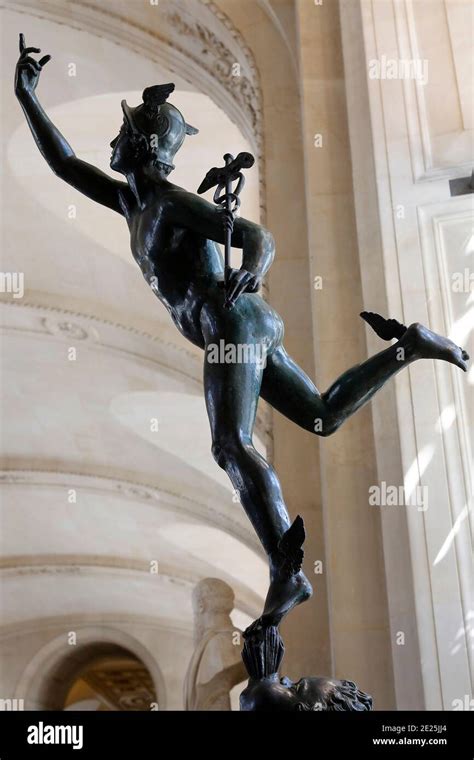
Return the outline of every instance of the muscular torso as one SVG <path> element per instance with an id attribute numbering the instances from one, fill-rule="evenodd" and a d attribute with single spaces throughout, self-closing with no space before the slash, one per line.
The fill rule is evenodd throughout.
<path id="1" fill-rule="evenodd" d="M 174 224 L 170 224 L 167 218 L 165 205 L 159 197 L 142 210 L 136 203 L 132 204 L 129 198 L 124 208 L 130 231 L 131 247 L 132 253 L 146 280 L 154 292 L 169 312 L 173 321 L 183 335 L 197 346 L 204 347 L 204 342 L 200 325 L 200 315 L 203 304 L 217 288 L 217 282 L 223 278 L 223 267 L 221 255 L 217 244 L 192 231 Z"/>

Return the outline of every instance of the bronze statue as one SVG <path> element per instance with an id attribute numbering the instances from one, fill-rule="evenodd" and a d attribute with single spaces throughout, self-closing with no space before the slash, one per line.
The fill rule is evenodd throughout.
<path id="1" fill-rule="evenodd" d="M 249 677 L 248 685 L 240 695 L 240 706 L 242 711 L 359 711 L 370 711 L 372 707 L 372 698 L 358 688 L 354 682 L 326 677 L 317 677 L 301 678 L 297 683 L 286 677 L 280 678 L 278 674 L 284 652 L 284 646 L 277 628 L 272 626 L 262 629 L 246 639 L 242 655 Z"/>
<path id="2" fill-rule="evenodd" d="M 174 106 L 166 102 L 175 85 L 169 84 L 149 87 L 143 91 L 143 103 L 132 109 L 122 100 L 123 121 L 118 135 L 112 142 L 111 168 L 126 177 L 119 182 L 79 158 L 42 109 L 35 92 L 42 69 L 51 57 L 33 58 L 40 50 L 26 45 L 20 34 L 20 55 L 15 72 L 15 90 L 39 150 L 55 174 L 90 198 L 124 216 L 129 227 L 132 253 L 149 285 L 166 308 L 180 333 L 204 351 L 204 389 L 212 436 L 212 452 L 217 464 L 227 472 L 269 559 L 270 583 L 262 615 L 247 631 L 247 635 L 278 624 L 289 611 L 312 595 L 311 585 L 301 570 L 304 531 L 301 518 L 291 525 L 277 474 L 253 446 L 252 437 L 259 396 L 308 432 L 329 437 L 399 371 L 418 359 L 441 359 L 466 370 L 468 354 L 459 347 L 416 322 L 408 327 L 367 312 L 361 314 L 383 339 L 398 342 L 339 376 L 327 391 L 321 393 L 287 353 L 283 345 L 284 327 L 281 318 L 257 292 L 275 254 L 275 243 L 269 230 L 240 216 L 225 225 L 218 206 L 168 181 L 175 156 L 186 136 L 197 132 Z M 219 245 L 227 241 L 243 251 L 240 269 L 224 269 Z M 245 347 L 244 353 L 229 353 L 243 360 L 215 360 L 215 348 L 223 343 L 231 349 Z M 206 175 L 201 191 L 222 181 L 218 169 Z"/>

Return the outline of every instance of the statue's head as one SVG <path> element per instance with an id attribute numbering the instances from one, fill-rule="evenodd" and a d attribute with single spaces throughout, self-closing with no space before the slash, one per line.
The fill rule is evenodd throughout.
<path id="1" fill-rule="evenodd" d="M 240 697 L 241 710 L 252 711 L 368 711 L 372 709 L 372 698 L 358 688 L 354 682 L 323 677 L 313 677 L 303 678 L 296 682 L 292 682 L 289 678 L 274 679 L 250 680 L 248 685 Z"/>
<path id="2" fill-rule="evenodd" d="M 221 580 L 216 578 L 204 578 L 196 584 L 192 594 L 192 602 L 195 613 L 214 612 L 230 615 L 234 607 L 235 597 L 233 590 L 228 584 Z"/>
<path id="3" fill-rule="evenodd" d="M 138 168 L 148 164 L 156 166 L 166 175 L 174 168 L 173 160 L 176 153 L 182 145 L 186 135 L 194 135 L 199 131 L 187 123 L 179 110 L 166 101 L 170 94 L 174 89 L 174 83 L 147 87 L 142 94 L 143 103 L 131 109 L 124 99 L 121 104 L 124 116 L 123 124 L 118 135 L 111 143 L 113 151 L 110 163 L 111 168 L 126 175 Z"/>
<path id="4" fill-rule="evenodd" d="M 198 582 L 193 590 L 192 597 L 192 603 L 194 615 L 195 641 L 199 641 L 206 631 L 217 627 L 221 629 L 228 626 L 231 630 L 232 622 L 230 616 L 235 604 L 235 597 L 232 588 L 222 580 L 214 578 L 205 578 Z"/>
<path id="5" fill-rule="evenodd" d="M 367 711 L 372 709 L 372 698 L 357 688 L 356 684 L 351 681 L 320 677 L 301 678 L 297 683 L 287 678 L 279 678 L 278 673 L 284 654 L 284 646 L 277 627 L 268 627 L 255 630 L 246 636 L 242 657 L 249 676 L 249 683 L 240 696 L 240 706 L 242 711 Z"/>

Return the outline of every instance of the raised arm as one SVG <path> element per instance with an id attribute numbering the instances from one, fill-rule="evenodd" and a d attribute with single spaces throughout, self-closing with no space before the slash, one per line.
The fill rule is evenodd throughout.
<path id="1" fill-rule="evenodd" d="M 240 269 L 231 271 L 228 279 L 227 296 L 228 305 L 232 305 L 242 292 L 255 292 L 259 287 L 274 258 L 275 246 L 273 236 L 266 228 L 238 216 L 235 220 L 232 238 L 232 246 L 242 249 L 242 264 Z M 222 216 L 217 207 L 199 196 L 180 189 L 174 189 L 168 193 L 165 215 L 173 224 L 190 229 L 207 238 L 219 243 L 224 244 L 224 233 Z"/>
<path id="2" fill-rule="evenodd" d="M 39 102 L 35 91 L 42 69 L 52 56 L 47 55 L 36 61 L 29 53 L 40 53 L 40 48 L 26 47 L 23 34 L 20 34 L 20 55 L 15 72 L 15 93 L 21 105 L 38 148 L 48 164 L 56 175 L 93 200 L 112 209 L 117 212 L 123 214 L 119 198 L 119 192 L 127 190 L 127 184 L 114 180 L 100 170 L 75 156 L 73 149 L 48 117 Z"/>

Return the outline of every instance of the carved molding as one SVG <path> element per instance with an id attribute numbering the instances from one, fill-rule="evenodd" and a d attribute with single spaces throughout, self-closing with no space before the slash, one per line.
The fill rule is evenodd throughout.
<path id="1" fill-rule="evenodd" d="M 149 562 L 114 556 L 103 556 L 80 554 L 42 554 L 40 555 L 11 555 L 0 558 L 0 570 L 5 577 L 15 576 L 48 575 L 80 575 L 83 571 L 90 569 L 101 571 L 121 572 L 129 574 L 135 573 L 151 575 Z M 187 572 L 180 566 L 158 561 L 159 572 L 153 575 L 153 583 L 175 585 L 191 589 L 198 578 L 192 573 Z"/>
<path id="2" fill-rule="evenodd" d="M 73 341 L 78 341 L 91 340 L 96 342 L 99 341 L 99 333 L 92 327 L 86 327 L 68 319 L 64 320 L 56 320 L 46 317 L 41 319 L 41 322 L 45 329 L 52 335 L 64 337 Z"/>
<path id="3" fill-rule="evenodd" d="M 91 572 L 96 576 L 107 574 L 117 576 L 118 583 L 125 583 L 123 576 L 129 578 L 133 575 L 138 575 L 141 580 L 149 580 L 153 587 L 166 586 L 180 587 L 183 592 L 191 596 L 193 589 L 202 578 L 199 573 L 189 571 L 181 564 L 175 564 L 158 560 L 159 572 L 155 574 L 150 573 L 150 565 L 145 561 L 119 557 L 101 556 L 82 554 L 41 554 L 37 555 L 12 555 L 0 558 L 0 572 L 4 580 L 11 577 L 52 576 L 90 576 Z M 258 615 L 262 605 L 262 598 L 251 589 L 232 578 L 232 586 L 235 596 L 235 608 L 253 618 Z"/>
<path id="4" fill-rule="evenodd" d="M 145 561 L 119 557 L 76 554 L 42 555 L 13 555 L 0 558 L 0 572 L 5 582 L 8 577 L 55 576 L 90 576 L 92 571 L 96 576 L 108 573 L 117 576 L 117 582 L 126 584 L 125 575 L 129 577 L 135 574 L 141 576 L 140 580 L 149 580 L 154 589 L 160 586 L 179 587 L 190 596 L 194 587 L 203 577 L 197 573 L 189 571 L 182 565 L 159 561 L 159 572 L 155 574 L 150 573 L 150 565 Z M 258 614 L 262 604 L 262 598 L 251 589 L 232 578 L 232 585 L 235 595 L 235 608 L 253 618 Z"/>
<path id="5" fill-rule="evenodd" d="M 263 141 L 261 95 L 258 71 L 251 51 L 242 36 L 222 10 L 211 0 L 198 0 L 193 3 L 188 0 L 174 0 L 169 4 L 164 4 L 163 9 L 164 14 L 172 26 L 175 37 L 173 41 L 175 47 L 179 42 L 183 52 L 193 57 L 197 65 L 203 67 L 212 76 L 216 77 L 222 86 L 230 91 L 246 115 L 252 128 L 251 139 L 261 155 Z M 210 28 L 202 14 L 195 12 L 199 4 L 204 5 L 221 27 Z M 233 75 L 232 68 L 235 63 L 239 64 L 241 71 L 240 75 Z M 224 39 L 223 28 L 227 33 Z"/>
<path id="6" fill-rule="evenodd" d="M 138 501 L 171 510 L 199 520 L 212 527 L 217 527 L 240 541 L 249 548 L 263 556 L 261 546 L 255 537 L 250 525 L 236 520 L 228 513 L 235 511 L 236 504 L 226 513 L 221 504 L 213 504 L 208 501 L 204 502 L 184 496 L 178 493 L 159 488 L 155 485 L 102 476 L 66 471 L 39 469 L 33 470 L 5 469 L 0 472 L 0 485 L 14 486 L 18 485 L 39 488 L 68 490 L 72 489 L 83 490 L 92 493 L 106 494 L 129 500 Z"/>
<path id="7" fill-rule="evenodd" d="M 108 629 L 123 627 L 128 625 L 151 630 L 159 635 L 173 633 L 191 637 L 193 630 L 192 621 L 186 623 L 162 616 L 138 615 L 119 612 L 115 613 L 111 612 L 105 613 L 101 612 L 99 615 L 95 613 L 87 613 L 47 616 L 8 624 L 0 626 L 0 641 L 13 637 L 23 636 L 50 631 L 57 633 L 59 628 L 65 638 L 70 631 L 76 631 L 79 639 L 83 629 L 92 626 L 97 626 L 98 630 L 97 641 L 107 640 L 107 635 L 100 635 L 101 630 L 106 633 Z M 62 638 L 62 646 L 64 646 L 64 638 Z"/>

